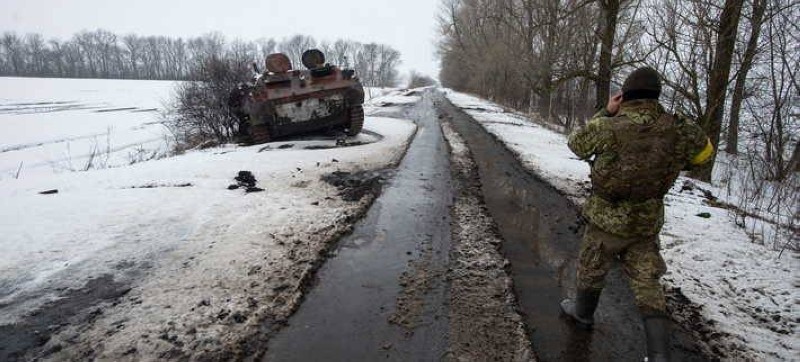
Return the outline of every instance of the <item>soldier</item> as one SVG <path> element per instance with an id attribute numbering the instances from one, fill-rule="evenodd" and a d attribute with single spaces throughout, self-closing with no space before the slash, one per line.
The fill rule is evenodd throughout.
<path id="1" fill-rule="evenodd" d="M 664 294 L 659 279 L 667 269 L 659 251 L 658 235 L 664 222 L 664 197 L 682 170 L 707 162 L 713 152 L 713 147 L 703 131 L 696 123 L 683 117 L 670 115 L 658 102 L 661 90 L 661 83 L 658 72 L 650 67 L 636 69 L 625 81 L 621 93 L 610 98 L 606 107 L 595 115 L 586 126 L 570 135 L 568 145 L 578 157 L 591 163 L 592 192 L 582 210 L 588 222 L 580 249 L 577 276 L 577 294 L 575 299 L 566 299 L 561 302 L 561 310 L 581 326 L 590 329 L 606 275 L 615 260 L 619 260 L 634 292 L 636 302 L 645 326 L 649 361 L 667 361 L 669 357 L 669 322 Z"/>

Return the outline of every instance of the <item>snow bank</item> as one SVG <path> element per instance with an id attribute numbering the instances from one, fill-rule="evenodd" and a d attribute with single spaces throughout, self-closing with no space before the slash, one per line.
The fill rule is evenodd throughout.
<path id="1" fill-rule="evenodd" d="M 702 189 L 719 196 L 721 191 L 707 184 L 680 178 L 666 198 L 666 224 L 661 234 L 663 253 L 670 269 L 663 279 L 671 296 L 685 296 L 693 304 L 699 307 L 703 318 L 711 324 L 710 328 L 723 333 L 708 338 L 711 345 L 720 350 L 724 356 L 734 359 L 773 359 L 794 360 L 799 346 L 796 336 L 798 328 L 797 301 L 800 297 L 796 283 L 796 271 L 800 266 L 797 253 L 785 252 L 781 259 L 777 252 L 751 242 L 745 231 L 731 220 L 726 210 L 710 206 Z M 466 94 L 445 90 L 447 97 L 457 106 L 465 111 L 513 152 L 524 166 L 550 183 L 578 204 L 584 202 L 589 186 L 589 166 L 577 159 L 567 147 L 565 136 L 547 129 L 522 116 L 506 111 L 500 106 Z M 674 315 L 684 326 L 694 329 L 697 322 L 688 320 L 688 316 Z M 698 217 L 703 213 L 711 214 L 710 218 Z"/>
<path id="2" fill-rule="evenodd" d="M 381 98 L 389 94 L 394 93 L 399 91 L 399 88 L 383 87 L 365 87 L 364 92 L 365 90 L 365 102 L 369 102 L 371 100 Z"/>
<path id="3" fill-rule="evenodd" d="M 169 247 L 172 242 L 180 243 L 205 221 L 204 213 L 212 209 L 223 214 L 256 207 L 268 201 L 274 207 L 276 198 L 299 189 L 290 185 L 302 180 L 316 183 L 321 175 L 338 170 L 383 168 L 397 161 L 404 150 L 403 146 L 415 126 L 406 121 L 383 118 L 369 118 L 364 126 L 366 130 L 382 134 L 381 142 L 361 146 L 320 150 L 272 149 L 259 153 L 264 146 L 238 147 L 234 146 L 191 153 L 181 156 L 138 164 L 127 167 L 75 173 L 66 173 L 39 178 L 7 179 L 0 182 L 0 196 L 4 201 L 0 214 L 0 255 L 11 256 L 0 259 L 1 303 L 18 294 L 49 281 L 54 274 L 70 271 L 67 287 L 82 285 L 88 276 L 110 270 L 115 260 L 137 257 Z M 252 171 L 266 192 L 244 196 L 226 189 L 240 169 Z M 316 207 L 287 201 L 276 206 L 309 209 Z M 106 262 L 95 260 L 89 265 L 80 264 L 102 253 Z M 58 189 L 57 195 L 39 195 L 40 191 Z M 316 146 L 318 141 L 293 142 L 298 149 L 305 143 Z M 7 322 L 12 314 L 4 314 L 0 322 Z M 305 186 L 299 190 L 316 190 Z"/>

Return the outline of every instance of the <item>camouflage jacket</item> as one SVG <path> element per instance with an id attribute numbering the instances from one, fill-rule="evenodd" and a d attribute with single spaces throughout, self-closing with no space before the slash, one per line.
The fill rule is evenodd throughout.
<path id="1" fill-rule="evenodd" d="M 620 117 L 626 117 L 634 123 L 643 124 L 653 122 L 666 112 L 656 100 L 635 100 L 622 103 L 618 115 L 610 116 L 604 108 L 590 120 L 585 127 L 576 131 L 570 135 L 568 144 L 570 148 L 578 157 L 591 163 L 593 174 L 595 170 L 595 163 L 604 162 L 614 162 L 617 149 L 616 145 L 617 141 L 615 133 L 610 124 Z M 609 201 L 600 196 L 596 192 L 592 192 L 584 207 L 583 211 L 588 220 L 607 232 L 625 237 L 656 235 L 664 224 L 664 213 L 663 196 L 646 200 L 623 200 Z M 680 159 L 676 161 L 686 169 L 706 162 L 713 153 L 713 147 L 702 129 L 694 122 L 684 117 L 678 116 L 675 124 L 677 136 L 676 154 Z"/>

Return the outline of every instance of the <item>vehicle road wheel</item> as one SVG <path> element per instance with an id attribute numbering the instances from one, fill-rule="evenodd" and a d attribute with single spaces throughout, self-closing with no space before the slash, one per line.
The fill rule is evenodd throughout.
<path id="1" fill-rule="evenodd" d="M 252 143 L 255 144 L 265 143 L 271 141 L 271 136 L 268 127 L 265 125 L 258 125 L 249 127 L 249 132 L 252 139 Z"/>
<path id="2" fill-rule="evenodd" d="M 361 131 L 363 127 L 364 121 L 364 113 L 363 106 L 359 105 L 350 108 L 350 123 L 345 133 L 349 136 L 353 136 L 358 135 Z"/>

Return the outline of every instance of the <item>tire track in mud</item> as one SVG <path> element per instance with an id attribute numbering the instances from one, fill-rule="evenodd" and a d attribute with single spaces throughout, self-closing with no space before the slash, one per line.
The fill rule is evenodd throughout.
<path id="1" fill-rule="evenodd" d="M 577 207 L 546 182 L 534 176 L 519 163 L 512 153 L 467 114 L 440 96 L 437 102 L 441 111 L 452 123 L 456 131 L 465 139 L 478 168 L 484 199 L 504 241 L 502 245 L 503 254 L 510 262 L 514 289 L 537 358 L 543 361 L 622 361 L 642 360 L 645 353 L 644 332 L 629 289 L 619 268 L 615 267 L 610 274 L 595 317 L 596 325 L 592 332 L 581 331 L 561 317 L 558 304 L 562 298 L 574 292 L 575 260 L 582 233 L 582 224 Z M 682 330 L 673 328 L 673 356 L 676 360 L 691 361 L 708 360 L 701 354 L 702 349 Z"/>

